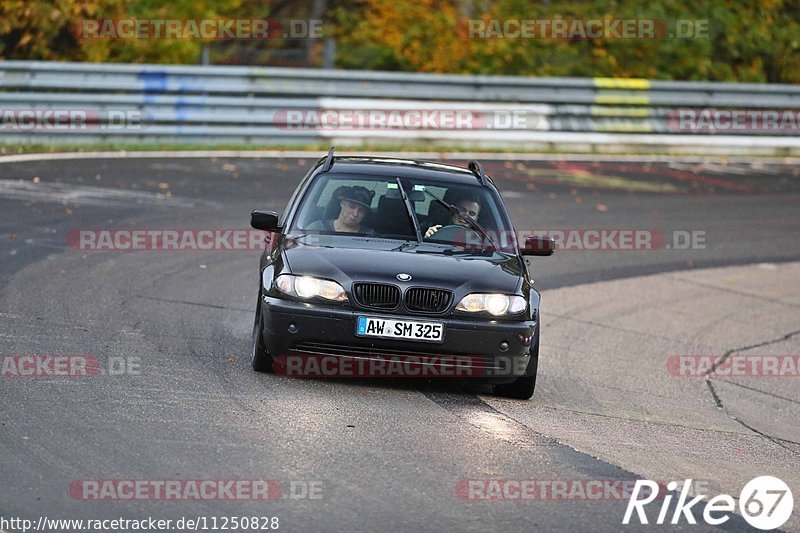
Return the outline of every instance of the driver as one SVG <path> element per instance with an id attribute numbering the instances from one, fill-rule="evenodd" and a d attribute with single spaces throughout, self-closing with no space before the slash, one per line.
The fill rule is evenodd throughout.
<path id="1" fill-rule="evenodd" d="M 472 192 L 465 192 L 459 196 L 457 201 L 452 204 L 462 212 L 477 220 L 481 207 L 478 195 Z M 450 225 L 469 227 L 469 224 L 462 216 L 452 213 L 450 219 Z M 429 238 L 444 226 L 440 224 L 431 226 L 425 232 L 425 238 Z"/>
<path id="2" fill-rule="evenodd" d="M 373 233 L 372 229 L 363 224 L 364 219 L 371 211 L 371 202 L 376 192 L 362 186 L 344 187 L 338 196 L 340 200 L 340 210 L 337 218 L 330 220 L 318 220 L 309 225 L 306 229 L 350 233 Z"/>

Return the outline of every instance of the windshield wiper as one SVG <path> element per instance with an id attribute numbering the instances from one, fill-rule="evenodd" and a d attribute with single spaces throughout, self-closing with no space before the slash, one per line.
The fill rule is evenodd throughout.
<path id="1" fill-rule="evenodd" d="M 462 256 L 476 256 L 491 257 L 497 250 L 485 248 L 479 250 L 477 249 L 455 249 L 454 246 L 443 250 L 421 249 L 415 250 L 415 253 L 422 254 L 436 255 L 455 256 L 461 257 Z M 435 244 L 444 244 L 442 243 L 436 242 Z"/>
<path id="2" fill-rule="evenodd" d="M 417 241 L 407 240 L 406 241 L 397 247 L 392 249 L 391 251 L 403 251 L 408 248 L 412 246 L 417 246 L 421 243 Z"/>
<path id="3" fill-rule="evenodd" d="M 301 242 L 306 238 L 310 236 L 318 237 L 324 234 L 314 233 L 306 233 L 298 235 L 288 234 L 287 233 L 286 238 L 294 241 Z M 330 245 L 323 245 L 317 242 L 313 242 L 311 243 L 305 243 L 303 244 L 314 246 L 329 248 L 334 248 Z"/>
<path id="4" fill-rule="evenodd" d="M 451 248 L 444 250 L 443 255 L 452 256 L 471 255 L 490 256 L 494 254 L 494 250 L 490 250 L 486 247 L 484 247 L 479 250 L 471 250 L 467 249 L 461 250 L 455 250 Z"/>
<path id="5" fill-rule="evenodd" d="M 468 214 L 463 212 L 455 206 L 450 204 L 439 198 L 428 190 L 423 189 L 423 192 L 427 194 L 432 198 L 465 221 L 470 225 L 472 229 L 479 233 L 482 238 L 483 245 L 480 251 L 484 251 L 488 248 L 485 243 L 489 243 L 494 244 L 491 239 L 486 229 Z"/>
<path id="6" fill-rule="evenodd" d="M 414 229 L 417 240 L 418 243 L 423 241 L 421 229 L 417 220 L 414 212 L 413 207 L 410 202 L 409 198 L 404 189 L 400 180 L 400 178 L 396 178 L 396 182 L 398 186 L 405 206 L 407 210 L 407 213 L 411 219 Z"/>

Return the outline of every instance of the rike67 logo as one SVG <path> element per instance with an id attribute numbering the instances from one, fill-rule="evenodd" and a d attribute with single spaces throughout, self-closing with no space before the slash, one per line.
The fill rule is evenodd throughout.
<path id="1" fill-rule="evenodd" d="M 783 525 L 791 516 L 793 509 L 793 495 L 788 485 L 778 478 L 771 476 L 760 476 L 748 482 L 741 491 L 738 505 L 740 513 L 751 527 L 761 530 L 773 530 Z M 640 524 L 648 524 L 648 517 L 644 508 L 658 497 L 658 483 L 650 480 L 637 480 L 627 506 L 622 524 L 629 524 L 635 510 Z M 720 525 L 728 521 L 736 508 L 736 503 L 732 495 L 720 494 L 710 499 L 702 508 L 702 518 L 708 525 Z M 684 518 L 688 524 L 697 524 L 692 508 L 705 499 L 707 495 L 699 494 L 689 501 L 689 496 L 693 479 L 686 479 L 680 492 L 669 523 L 678 525 Z M 668 493 L 662 500 L 660 511 L 655 523 L 661 525 L 667 522 L 673 495 Z M 672 481 L 667 484 L 667 490 L 674 492 L 678 487 L 678 482 Z M 640 494 L 647 495 L 640 499 Z"/>

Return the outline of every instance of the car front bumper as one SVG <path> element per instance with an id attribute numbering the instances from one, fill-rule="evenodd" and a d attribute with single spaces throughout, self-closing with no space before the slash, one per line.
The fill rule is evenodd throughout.
<path id="1" fill-rule="evenodd" d="M 441 317 L 391 314 L 264 296 L 262 300 L 262 329 L 265 346 L 276 361 L 277 370 L 289 368 L 286 361 L 297 363 L 298 359 L 311 357 L 342 360 L 346 359 L 360 364 L 330 364 L 326 365 L 331 377 L 347 376 L 436 377 L 481 378 L 493 383 L 507 383 L 526 374 L 538 322 L 534 320 L 518 321 L 504 321 L 472 317 Z M 371 316 L 420 321 L 437 321 L 445 324 L 444 340 L 440 343 L 358 336 L 355 332 L 358 316 Z M 375 365 L 376 360 L 402 362 L 389 371 L 387 365 Z"/>

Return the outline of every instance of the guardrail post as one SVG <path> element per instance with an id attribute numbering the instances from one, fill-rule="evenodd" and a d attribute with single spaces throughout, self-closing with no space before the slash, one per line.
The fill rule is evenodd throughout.
<path id="1" fill-rule="evenodd" d="M 324 44 L 323 69 L 334 69 L 335 67 L 336 43 L 335 39 L 331 38 L 325 38 Z"/>

